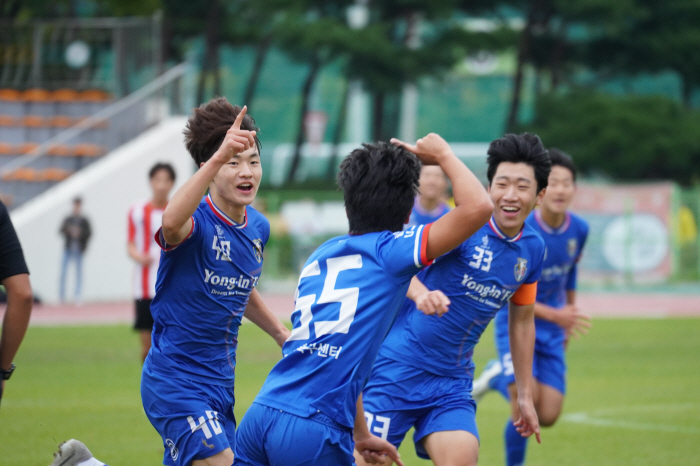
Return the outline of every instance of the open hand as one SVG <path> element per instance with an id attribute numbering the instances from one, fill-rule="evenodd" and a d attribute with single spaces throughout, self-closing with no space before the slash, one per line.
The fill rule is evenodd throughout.
<path id="1" fill-rule="evenodd" d="M 592 325 L 590 316 L 579 311 L 579 309 L 574 305 L 569 304 L 559 310 L 558 315 L 557 324 L 565 330 L 567 338 L 569 337 L 578 338 L 582 335 L 586 335 L 588 332 Z"/>

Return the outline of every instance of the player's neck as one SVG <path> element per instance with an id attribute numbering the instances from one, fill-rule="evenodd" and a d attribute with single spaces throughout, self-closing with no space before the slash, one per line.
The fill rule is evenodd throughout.
<path id="1" fill-rule="evenodd" d="M 554 229 L 557 229 L 562 226 L 566 218 L 566 212 L 560 213 L 553 212 L 543 208 L 540 208 L 541 216 L 542 220 L 549 226 Z"/>
<path id="2" fill-rule="evenodd" d="M 423 209 L 427 211 L 431 211 L 435 209 L 439 206 L 440 202 L 440 199 L 430 199 L 420 195 L 418 200 L 420 205 Z"/>
<path id="3" fill-rule="evenodd" d="M 523 227 L 523 224 L 518 225 L 520 226 L 509 228 L 503 227 L 498 221 L 494 219 L 496 225 L 501 232 L 509 238 L 513 238 L 519 234 Z"/>
<path id="4" fill-rule="evenodd" d="M 232 203 L 228 201 L 217 195 L 217 194 L 213 189 L 210 193 L 212 200 L 216 206 L 222 211 L 232 220 L 238 224 L 243 224 L 245 221 L 246 205 L 241 205 Z"/>

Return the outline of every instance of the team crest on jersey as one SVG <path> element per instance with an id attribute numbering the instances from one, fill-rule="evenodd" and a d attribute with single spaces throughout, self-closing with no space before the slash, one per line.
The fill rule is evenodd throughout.
<path id="1" fill-rule="evenodd" d="M 526 274 L 527 270 L 527 260 L 523 258 L 518 258 L 516 264 L 514 268 L 514 274 L 517 281 L 519 282 L 523 280 Z"/>
<path id="2" fill-rule="evenodd" d="M 577 249 L 577 242 L 576 238 L 570 238 L 568 241 L 567 245 L 568 253 L 570 257 L 574 257 L 576 253 Z"/>
<path id="3" fill-rule="evenodd" d="M 489 240 L 488 239 L 488 235 L 484 235 L 482 239 L 482 246 L 487 248 Z"/>
<path id="4" fill-rule="evenodd" d="M 255 259 L 260 263 L 261 263 L 263 258 L 263 252 L 262 241 L 259 239 L 255 239 L 254 241 L 253 239 Z"/>

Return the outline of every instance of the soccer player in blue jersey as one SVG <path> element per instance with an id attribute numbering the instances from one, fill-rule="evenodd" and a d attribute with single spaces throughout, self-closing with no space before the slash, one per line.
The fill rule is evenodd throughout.
<path id="1" fill-rule="evenodd" d="M 217 98 L 198 108 L 188 122 L 184 133 L 187 148 L 199 169 L 174 195 L 162 215 L 162 228 L 156 233 L 156 240 L 163 250 L 158 272 L 155 297 L 151 305 L 154 323 L 151 348 L 143 366 L 141 392 L 145 413 L 162 438 L 165 449 L 163 464 L 179 466 L 231 466 L 234 458 L 236 421 L 233 414 L 235 362 L 238 330 L 243 314 L 263 329 L 281 346 L 291 333 L 266 307 L 255 288 L 261 274 L 264 246 L 269 236 L 269 222 L 250 205 L 254 200 L 261 180 L 260 149 L 254 120 L 247 113 L 247 108 L 234 107 L 223 98 Z M 57 466 L 102 466 L 80 441 L 70 440 L 60 446 L 53 463 Z"/>
<path id="2" fill-rule="evenodd" d="M 370 463 L 382 461 L 386 455 L 400 462 L 395 447 L 368 431 L 363 412 L 361 395 L 378 351 L 404 300 L 411 278 L 434 259 L 456 247 L 488 221 L 493 208 L 481 183 L 455 155 L 441 136 L 430 134 L 412 146 L 392 139 L 399 147 L 385 143 L 367 144 L 348 155 L 341 164 L 338 181 L 343 192 L 349 224 L 349 234 L 329 240 L 318 248 L 307 261 L 299 278 L 291 335 L 283 347 L 283 358 L 272 370 L 251 407 L 242 420 L 237 433 L 236 465 L 323 465 L 334 466 L 354 464 L 353 447 Z M 401 231 L 409 216 L 418 185 L 420 162 L 427 164 L 439 164 L 453 184 L 456 207 L 434 223 Z"/>
<path id="3" fill-rule="evenodd" d="M 490 143 L 488 151 L 488 169 L 489 193 L 494 209 L 490 221 L 453 251 L 436 259 L 435 263 L 413 279 L 400 317 L 383 343 L 363 395 L 365 414 L 370 431 L 398 446 L 410 428 L 415 427 L 414 442 L 418 456 L 431 460 L 437 465 L 473 465 L 477 464 L 479 443 L 475 417 L 476 406 L 470 395 L 474 366 L 471 358 L 474 348 L 487 325 L 502 306 L 509 306 L 515 371 L 519 392 L 514 428 L 524 436 L 536 435 L 539 442 L 539 429 L 531 394 L 532 386 L 531 374 L 534 339 L 534 300 L 544 254 L 544 243 L 531 227 L 525 226 L 525 219 L 544 194 L 550 167 L 548 153 L 537 136 L 509 134 Z M 357 454 L 357 464 L 364 464 Z"/>
<path id="4" fill-rule="evenodd" d="M 552 426 L 561 414 L 566 385 L 565 381 L 566 367 L 564 352 L 568 338 L 587 333 L 591 319 L 579 310 L 575 303 L 576 295 L 577 264 L 588 234 L 588 225 L 582 218 L 568 211 L 575 193 L 576 167 L 568 155 L 556 149 L 549 149 L 552 166 L 548 187 L 539 209 L 530 214 L 526 222 L 544 239 L 546 246 L 545 260 L 537 291 L 537 301 L 535 305 L 536 340 L 533 373 L 535 380 L 533 395 L 536 410 L 542 426 Z M 490 388 L 498 390 L 508 399 L 514 399 L 519 390 L 513 383 L 512 349 L 507 338 L 509 322 L 505 312 L 499 312 L 495 321 L 496 342 L 500 360 L 489 366 L 474 384 L 474 394 L 481 396 Z M 512 466 L 524 464 L 527 439 L 516 435 L 507 427 L 505 434 L 507 465 Z"/>
<path id="5" fill-rule="evenodd" d="M 444 201 L 447 197 L 448 181 L 442 169 L 438 166 L 424 165 L 421 169 L 419 181 L 419 194 L 415 199 L 414 205 L 408 222 L 404 227 L 405 230 L 419 225 L 432 223 L 438 219 L 450 210 L 449 205 Z"/>

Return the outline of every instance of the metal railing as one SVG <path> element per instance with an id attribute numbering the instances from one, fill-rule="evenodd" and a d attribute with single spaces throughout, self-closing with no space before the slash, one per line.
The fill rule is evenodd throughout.
<path id="1" fill-rule="evenodd" d="M 0 167 L 0 177 L 2 181 L 2 193 L 13 197 L 12 208 L 16 207 L 66 177 L 119 146 L 133 139 L 168 116 L 184 113 L 183 99 L 186 94 L 183 83 L 190 65 L 186 63 L 181 63 L 133 93 L 109 105 L 41 143 L 32 146 L 22 155 L 13 157 L 2 156 L 7 162 Z M 49 171 L 50 177 L 34 179 L 30 176 L 14 176 L 31 172 L 41 173 Z"/>

